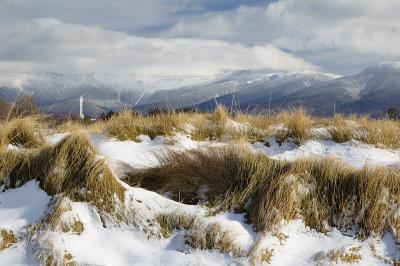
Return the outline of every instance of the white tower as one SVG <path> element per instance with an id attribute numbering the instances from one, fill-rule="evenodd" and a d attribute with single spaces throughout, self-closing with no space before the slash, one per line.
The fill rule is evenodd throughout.
<path id="1" fill-rule="evenodd" d="M 80 117 L 83 121 L 84 118 L 83 109 L 83 96 L 84 95 L 80 96 L 80 112 L 79 115 L 80 113 Z"/>

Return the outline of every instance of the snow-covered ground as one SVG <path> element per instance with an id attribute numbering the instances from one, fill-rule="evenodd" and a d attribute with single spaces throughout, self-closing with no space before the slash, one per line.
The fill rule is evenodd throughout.
<path id="1" fill-rule="evenodd" d="M 256 143 L 252 146 L 252 150 L 260 152 L 274 159 L 296 160 L 297 159 L 307 157 L 313 157 L 317 158 L 324 157 L 333 157 L 355 167 L 362 167 L 366 165 L 377 165 L 395 167 L 400 167 L 400 150 L 392 150 L 379 148 L 357 141 L 353 140 L 343 143 L 337 143 L 327 140 L 307 140 L 303 145 L 299 146 L 289 140 L 284 142 L 281 146 L 276 142 L 274 138 L 268 138 L 269 147 L 262 143 Z"/>
<path id="2" fill-rule="evenodd" d="M 50 231 L 40 237 L 40 241 L 52 248 L 53 252 L 60 255 L 72 254 L 71 261 L 82 265 L 248 265 L 252 263 L 248 257 L 236 257 L 232 254 L 222 253 L 216 250 L 201 250 L 193 248 L 186 243 L 187 230 L 174 231 L 168 238 L 156 237 L 149 234 L 158 227 L 152 223 L 157 215 L 169 213 L 185 214 L 195 217 L 195 223 L 203 229 L 211 224 L 218 224 L 222 230 L 229 231 L 233 243 L 247 254 L 261 254 L 263 250 L 270 252 L 269 261 L 271 265 L 328 265 L 332 263 L 330 256 L 335 252 L 353 253 L 361 257 L 357 265 L 383 265 L 385 259 L 400 259 L 400 248 L 391 235 L 375 236 L 362 241 L 354 238 L 351 233 L 343 233 L 332 227 L 327 234 L 319 233 L 305 226 L 301 220 L 283 222 L 277 231 L 260 233 L 253 231 L 252 226 L 246 223 L 243 214 L 225 213 L 209 216 L 205 207 L 189 205 L 176 202 L 156 193 L 139 188 L 133 188 L 123 183 L 126 189 L 124 206 L 133 213 L 136 224 L 117 224 L 111 221 L 103 221 L 93 207 L 89 203 L 66 201 L 69 206 L 62 219 L 77 219 L 82 222 L 84 229 L 80 234 Z M 35 256 L 35 248 L 29 240 L 29 225 L 39 220 L 47 210 L 51 197 L 38 187 L 36 181 L 30 181 L 21 187 L 0 192 L 0 229 L 12 230 L 19 239 L 15 245 L 0 251 L 0 265 L 36 265 Z M 309 156 L 321 157 L 325 156 L 336 157 L 356 167 L 372 164 L 396 167 L 400 167 L 400 151 L 382 149 L 354 141 L 338 144 L 331 141 L 309 140 L 300 146 L 288 141 L 279 146 L 272 138 L 267 140 L 269 147 L 262 143 L 248 144 L 254 152 L 260 152 L 271 158 L 293 160 Z M 179 134 L 173 137 L 157 137 L 152 140 L 146 136 L 140 136 L 137 141 L 120 141 L 97 134 L 92 134 L 91 139 L 100 156 L 107 158 L 117 174 L 122 163 L 138 168 L 152 167 L 158 164 L 156 153 L 170 148 L 177 151 L 211 145 L 218 146 L 226 144 L 215 142 L 197 142 L 184 135 Z M 56 143 L 67 135 L 56 134 L 48 137 L 49 143 Z M 261 264 L 262 260 L 256 258 L 255 264 Z M 338 264 L 345 263 L 339 260 Z"/>

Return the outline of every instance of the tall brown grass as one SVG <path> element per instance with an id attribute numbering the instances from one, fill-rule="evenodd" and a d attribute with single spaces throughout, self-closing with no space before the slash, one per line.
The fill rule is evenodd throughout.
<path id="1" fill-rule="evenodd" d="M 12 188 L 17 187 L 33 179 L 39 181 L 41 188 L 51 195 L 63 194 L 74 200 L 92 202 L 100 211 L 111 212 L 115 206 L 115 198 L 123 202 L 124 194 L 124 189 L 113 174 L 110 168 L 106 165 L 104 161 L 96 159 L 95 149 L 91 144 L 87 137 L 81 134 L 72 134 L 53 146 L 44 146 L 40 148 L 23 151 L 4 151 L 0 159 L 0 171 L 7 188 Z"/>
<path id="2" fill-rule="evenodd" d="M 167 112 L 169 113 L 158 113 L 153 115 L 145 116 L 136 114 L 129 111 L 124 111 L 108 120 L 104 125 L 106 133 L 121 140 L 135 140 L 140 135 L 147 135 L 152 138 L 163 135 L 171 135 L 183 126 L 187 120 L 189 122 L 189 114 L 183 113 Z"/>
<path id="3" fill-rule="evenodd" d="M 19 96 L 13 101 L 8 101 L 4 100 L 0 101 L 0 120 L 5 120 L 7 121 L 14 118 L 19 118 L 29 116 L 34 116 L 39 114 L 39 111 L 35 104 L 32 96 L 27 94 L 24 94 Z"/>
<path id="4" fill-rule="evenodd" d="M 310 129 L 313 125 L 311 117 L 307 113 L 304 108 L 299 108 L 294 110 L 290 112 L 283 112 L 277 115 L 277 120 L 283 122 L 284 127 L 277 135 L 277 142 L 281 143 L 288 138 L 293 138 L 298 144 L 302 143 L 306 139 L 312 137 L 310 133 Z"/>
<path id="5" fill-rule="evenodd" d="M 42 122 L 40 117 L 36 116 L 28 116 L 30 117 L 19 118 L 15 118 L 9 121 L 2 123 L 0 131 L 0 143 L 3 147 L 3 145 L 11 144 L 24 147 L 25 148 L 35 148 L 40 146 L 45 143 L 44 132 L 46 125 Z"/>
<path id="6" fill-rule="evenodd" d="M 181 153 L 173 153 L 165 156 L 161 166 L 139 172 L 134 172 L 126 178 L 126 182 L 144 187 L 161 193 L 170 192 L 175 200 L 180 195 L 182 202 L 195 204 L 205 198 L 223 210 L 246 211 L 255 228 L 260 231 L 270 229 L 281 221 L 302 218 L 306 224 L 323 232 L 327 230 L 327 226 L 356 230 L 360 236 L 391 231 L 399 240 L 400 234 L 400 218 L 394 214 L 400 204 L 400 170 L 387 168 L 368 168 L 356 169 L 332 159 L 309 159 L 292 162 L 276 161 L 259 154 L 254 154 L 242 147 L 227 147 L 221 148 L 203 149 Z"/>

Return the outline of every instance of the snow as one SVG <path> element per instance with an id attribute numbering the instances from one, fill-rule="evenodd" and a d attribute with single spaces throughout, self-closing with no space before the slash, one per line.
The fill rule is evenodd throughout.
<path id="1" fill-rule="evenodd" d="M 271 147 L 266 146 L 262 143 L 256 143 L 251 146 L 254 151 L 262 153 L 274 159 L 279 159 L 294 160 L 306 157 L 334 157 L 347 163 L 355 167 L 362 167 L 366 165 L 377 165 L 395 167 L 400 167 L 400 150 L 394 150 L 377 148 L 372 145 L 365 144 L 358 141 L 350 141 L 343 143 L 336 143 L 332 141 L 322 140 L 308 140 L 303 144 L 299 146 L 290 141 L 285 141 L 280 147 L 273 137 L 267 140 Z"/>
<path id="2" fill-rule="evenodd" d="M 104 226 L 102 221 L 96 211 L 89 204 L 81 202 L 69 202 L 72 208 L 69 212 L 83 223 L 84 229 L 80 235 L 69 233 L 62 234 L 57 232 L 49 232 L 45 237 L 45 242 L 49 243 L 61 255 L 67 252 L 73 255 L 73 259 L 80 264 L 97 265 L 213 265 L 230 264 L 236 261 L 231 256 L 214 251 L 202 251 L 193 249 L 186 245 L 182 232 L 177 232 L 167 239 L 162 239 L 150 237 L 139 228 L 134 228 L 127 226 Z M 129 188 L 126 194 L 126 204 L 140 213 L 143 219 L 150 219 L 159 212 L 187 211 L 199 215 L 204 215 L 203 207 L 186 205 L 167 199 L 156 193 L 137 188 Z M 141 217 L 135 217 L 139 223 Z M 72 216 L 65 212 L 64 216 Z"/>
<path id="3" fill-rule="evenodd" d="M 28 182 L 21 187 L 0 192 L 0 228 L 16 231 L 28 225 L 37 220 L 47 207 L 47 206 L 51 198 L 42 190 L 38 187 L 38 183 L 33 180 Z"/>
<path id="4" fill-rule="evenodd" d="M 0 251 L 0 265 L 37 265 L 34 255 L 32 251 L 32 248 L 28 243 L 24 242 L 20 242 L 15 245 L 2 251 Z"/>
<path id="5" fill-rule="evenodd" d="M 55 144 L 64 139 L 68 134 L 66 133 L 55 133 L 57 134 L 53 134 L 49 135 L 46 137 L 48 143 L 49 142 L 51 144 Z"/>
<path id="6" fill-rule="evenodd" d="M 221 213 L 211 217 L 207 219 L 206 224 L 217 223 L 221 225 L 224 230 L 229 230 L 234 235 L 235 244 L 242 248 L 243 250 L 250 251 L 250 250 L 257 238 L 257 234 L 253 230 L 251 225 L 246 223 L 245 222 L 244 214 L 239 214 L 233 213 L 227 212 L 229 213 Z"/>
<path id="7" fill-rule="evenodd" d="M 203 146 L 217 146 L 222 144 L 220 143 L 206 142 L 192 140 L 189 136 L 180 134 L 170 137 L 158 136 L 153 139 L 151 139 L 147 136 L 140 135 L 137 139 L 137 141 L 121 141 L 114 139 L 110 139 L 101 135 L 92 135 L 91 139 L 96 148 L 99 155 L 105 156 L 111 160 L 111 165 L 118 175 L 118 170 L 123 163 L 138 169 L 158 166 L 159 162 L 157 155 L 169 150 L 180 151 L 197 148 Z"/>
<path id="8" fill-rule="evenodd" d="M 26 227 L 37 220 L 44 212 L 47 208 L 50 198 L 45 192 L 38 187 L 38 183 L 33 180 L 28 182 L 21 187 L 0 192 L 0 229 L 12 230 L 13 234 L 17 236 L 25 233 Z M 0 265 L 34 265 L 36 264 L 31 245 L 23 240 L 16 243 L 16 244 L 0 252 Z"/>
<path id="9" fill-rule="evenodd" d="M 318 263 L 318 265 L 332 265 L 332 262 L 328 261 L 318 260 L 322 255 L 334 250 L 344 249 L 347 250 L 351 247 L 360 248 L 359 253 L 361 260 L 357 265 L 380 265 L 385 264 L 377 256 L 392 259 L 398 259 L 400 256 L 399 250 L 390 234 L 387 234 L 382 237 L 371 237 L 363 241 L 354 238 L 354 237 L 343 234 L 335 228 L 331 228 L 326 234 L 319 233 L 305 226 L 302 220 L 292 220 L 284 225 L 274 234 L 267 232 L 264 236 L 259 244 L 261 248 L 273 249 L 273 253 L 271 265 L 309 265 Z M 371 244 L 376 248 L 376 254 L 371 253 Z M 278 238 L 278 234 L 285 237 Z"/>
<path id="10" fill-rule="evenodd" d="M 159 227 L 154 221 L 158 214 L 183 214 L 193 217 L 199 229 L 211 224 L 218 224 L 222 230 L 229 232 L 235 245 L 247 252 L 261 251 L 267 249 L 272 251 L 271 265 L 330 265 L 329 253 L 338 250 L 356 249 L 362 260 L 356 265 L 384 265 L 383 259 L 400 259 L 400 248 L 391 234 L 386 234 L 382 237 L 372 236 L 364 240 L 357 239 L 349 232 L 341 232 L 331 227 L 325 235 L 307 227 L 302 220 L 284 221 L 271 231 L 256 233 L 251 224 L 247 224 L 244 214 L 225 212 L 210 216 L 207 207 L 198 205 L 186 205 L 145 189 L 131 187 L 121 181 L 126 190 L 124 203 L 126 219 L 124 223 L 101 219 L 96 209 L 88 203 L 65 200 L 71 207 L 60 217 L 63 221 L 67 219 L 77 219 L 83 223 L 84 229 L 80 235 L 70 232 L 53 231 L 47 228 L 43 231 L 39 243 L 50 249 L 61 258 L 67 252 L 73 256 L 73 261 L 81 265 L 250 265 L 249 259 L 244 257 L 235 258 L 233 255 L 212 250 L 200 250 L 190 247 L 185 240 L 186 230 L 178 230 L 167 238 L 158 238 Z M 51 198 L 39 188 L 37 182 L 31 181 L 20 187 L 0 192 L 0 228 L 12 229 L 22 239 L 16 244 L 0 252 L 0 265 L 36 265 L 33 253 L 34 248 L 27 238 L 27 226 L 37 221 L 46 210 Z M 340 144 L 324 140 L 308 140 L 299 146 L 290 140 L 279 146 L 273 138 L 268 138 L 269 148 L 262 143 L 248 144 L 253 151 L 262 153 L 271 158 L 291 160 L 306 157 L 335 157 L 358 168 L 368 164 L 400 167 L 400 151 L 379 148 L 356 141 L 351 141 Z M 139 136 L 136 141 L 121 141 L 98 134 L 91 134 L 91 140 L 100 156 L 107 158 L 116 172 L 121 168 L 121 162 L 137 168 L 155 167 L 159 162 L 155 154 L 168 150 L 180 151 L 206 146 L 220 146 L 226 144 L 219 142 L 198 142 L 183 134 L 167 137 L 160 136 L 152 139 L 146 136 Z M 55 134 L 48 136 L 48 142 L 54 144 L 63 139 L 68 134 Z M 233 128 L 241 129 L 245 124 L 231 124 Z M 287 180 L 291 182 L 295 177 L 290 175 Z"/>

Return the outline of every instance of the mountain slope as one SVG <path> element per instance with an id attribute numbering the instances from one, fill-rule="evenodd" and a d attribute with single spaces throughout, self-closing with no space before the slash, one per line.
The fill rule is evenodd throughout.
<path id="1" fill-rule="evenodd" d="M 293 72 L 273 74 L 258 71 L 243 70 L 226 73 L 209 82 L 192 86 L 171 90 L 155 92 L 138 106 L 142 110 L 150 107 L 169 108 L 191 107 L 196 106 L 202 109 L 207 108 L 212 108 L 215 104 L 215 100 L 225 105 L 230 106 L 235 98 L 242 107 L 260 99 L 267 103 L 270 95 L 273 99 L 287 95 L 315 83 L 332 79 L 334 76 L 327 74 L 312 72 Z"/>
<path id="2" fill-rule="evenodd" d="M 118 111 L 124 108 L 133 108 L 140 111 L 146 111 L 150 108 L 155 107 L 166 109 L 189 108 L 197 108 L 203 110 L 213 109 L 217 103 L 227 106 L 247 111 L 266 112 L 271 104 L 272 110 L 279 110 L 302 105 L 315 115 L 331 115 L 335 112 L 369 114 L 373 116 L 383 115 L 389 108 L 400 108 L 400 63 L 392 62 L 378 64 L 355 74 L 340 77 L 330 74 L 315 72 L 289 72 L 272 74 L 263 70 L 243 70 L 226 72 L 214 77 L 190 76 L 164 76 L 150 75 L 146 76 L 130 75 L 101 75 L 97 74 L 67 75 L 52 73 L 16 73 L 0 74 L 0 99 L 13 100 L 17 96 L 24 93 L 31 94 L 39 107 L 46 112 L 64 115 L 77 115 L 79 111 L 79 96 L 84 95 L 84 114 L 91 116 L 98 116 L 111 110 Z"/>
<path id="3" fill-rule="evenodd" d="M 274 103 L 274 107 L 286 107 L 296 105 L 302 105 L 306 107 L 316 114 L 327 115 L 332 114 L 335 105 L 336 111 L 347 113 L 367 113 L 373 115 L 381 115 L 389 108 L 400 108 L 400 102 L 398 101 L 400 94 L 400 64 L 392 63 L 382 63 L 369 68 L 359 73 L 312 85 L 285 97 L 278 99 Z"/>
<path id="4" fill-rule="evenodd" d="M 198 76 L 159 76 L 155 75 L 139 76 L 134 74 L 130 75 L 111 75 L 89 74 L 69 74 L 47 73 L 0 73 L 0 99 L 13 100 L 19 95 L 24 94 L 28 94 L 32 95 L 36 103 L 43 111 L 62 115 L 77 115 L 79 112 L 79 100 L 80 96 L 84 96 L 84 114 L 91 116 L 97 116 L 102 114 L 111 110 L 118 111 L 125 107 L 131 108 L 147 95 L 150 95 L 154 90 L 162 88 L 173 88 L 203 81 L 208 79 L 208 77 Z"/>
<path id="5" fill-rule="evenodd" d="M 378 64 L 364 70 L 359 73 L 340 77 L 323 73 L 295 72 L 272 74 L 263 74 L 251 71 L 237 71 L 211 82 L 176 90 L 157 92 L 151 96 L 152 100 L 149 104 L 139 106 L 139 108 L 160 107 L 165 108 L 192 107 L 204 110 L 212 110 L 216 104 L 222 104 L 228 107 L 257 112 L 267 112 L 270 103 L 272 110 L 278 110 L 302 106 L 315 115 L 331 115 L 335 112 L 367 114 L 374 116 L 382 116 L 390 108 L 400 109 L 400 63 L 387 62 Z"/>

